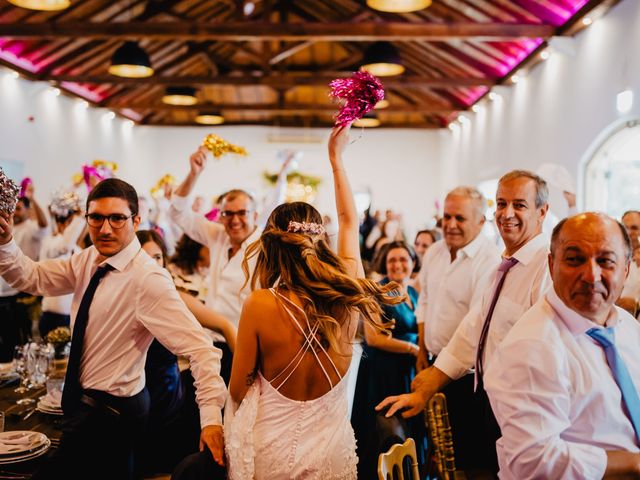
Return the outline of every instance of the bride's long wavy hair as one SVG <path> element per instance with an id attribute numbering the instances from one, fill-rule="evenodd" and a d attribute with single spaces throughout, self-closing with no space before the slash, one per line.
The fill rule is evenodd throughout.
<path id="1" fill-rule="evenodd" d="M 323 233 L 299 233 L 288 231 L 290 222 L 323 224 L 322 217 L 315 208 L 304 202 L 294 202 L 280 205 L 273 211 L 259 240 L 248 246 L 243 262 L 243 269 L 246 277 L 245 286 L 250 280 L 252 289 L 281 285 L 293 292 L 302 300 L 304 310 L 312 327 L 317 323 L 321 341 L 336 351 L 340 352 L 338 337 L 341 326 L 354 312 L 359 312 L 364 320 L 369 322 L 377 329 L 384 330 L 393 325 L 384 320 L 380 304 L 397 304 L 404 301 L 404 296 L 397 293 L 398 285 L 393 282 L 383 286 L 364 278 L 351 277 L 343 260 L 329 248 Z M 248 260 L 257 255 L 254 272 L 250 279 Z"/>

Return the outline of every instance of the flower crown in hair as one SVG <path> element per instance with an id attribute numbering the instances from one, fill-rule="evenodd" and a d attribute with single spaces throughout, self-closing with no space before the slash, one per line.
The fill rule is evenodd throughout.
<path id="1" fill-rule="evenodd" d="M 298 233 L 310 235 L 322 235 L 325 231 L 324 227 L 320 224 L 311 222 L 300 222 L 290 221 L 288 225 L 287 232 Z"/>

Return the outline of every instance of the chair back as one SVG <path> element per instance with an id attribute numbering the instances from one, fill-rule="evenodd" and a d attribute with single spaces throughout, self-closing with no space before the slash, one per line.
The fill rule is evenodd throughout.
<path id="1" fill-rule="evenodd" d="M 430 436 L 432 448 L 432 456 L 436 465 L 439 475 L 442 480 L 452 480 L 456 478 L 455 460 L 451 428 L 449 420 L 446 398 L 443 393 L 437 393 L 432 397 L 428 403 L 426 412 L 427 424 Z"/>
<path id="2" fill-rule="evenodd" d="M 408 438 L 403 444 L 395 444 L 385 453 L 380 454 L 378 462 L 378 476 L 379 480 L 419 480 L 420 478 L 417 459 L 415 442 L 412 438 Z M 404 472 L 404 459 L 409 457 L 411 464 L 411 479 L 405 479 Z"/>

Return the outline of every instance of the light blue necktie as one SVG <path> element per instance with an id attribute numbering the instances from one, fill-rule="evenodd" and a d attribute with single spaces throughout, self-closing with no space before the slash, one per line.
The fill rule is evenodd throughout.
<path id="1" fill-rule="evenodd" d="M 626 366 L 615 344 L 614 333 L 613 328 L 590 328 L 586 333 L 600 344 L 604 350 L 606 358 L 615 380 L 622 394 L 622 398 L 627 410 L 627 414 L 633 425 L 638 442 L 640 443 L 640 398 Z"/>

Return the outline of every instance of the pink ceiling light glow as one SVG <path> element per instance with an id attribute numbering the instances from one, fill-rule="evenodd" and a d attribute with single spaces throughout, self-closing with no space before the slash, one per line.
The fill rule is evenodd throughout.
<path id="1" fill-rule="evenodd" d="M 40 62 L 32 62 L 30 58 L 36 58 L 37 50 L 28 55 L 23 53 L 27 51 L 28 43 L 21 41 L 15 41 L 4 38 L 0 38 L 0 59 L 20 69 L 36 75 L 41 74 L 53 60 L 44 60 Z M 60 86 L 86 100 L 96 103 L 103 101 L 108 96 L 100 91 L 100 86 L 81 84 L 69 82 L 63 82 Z"/>

